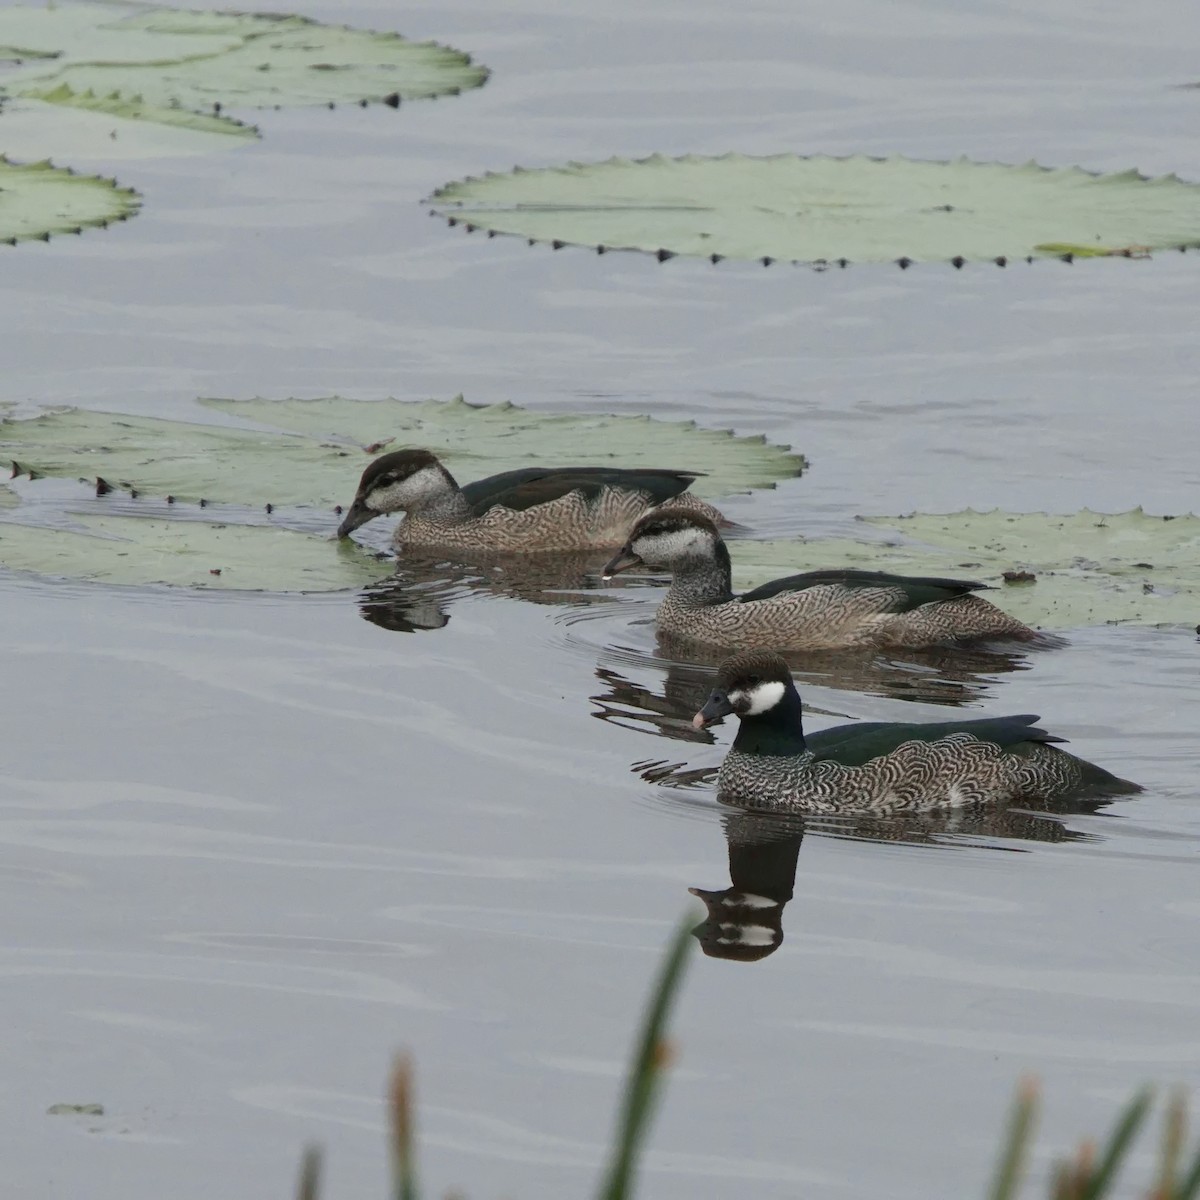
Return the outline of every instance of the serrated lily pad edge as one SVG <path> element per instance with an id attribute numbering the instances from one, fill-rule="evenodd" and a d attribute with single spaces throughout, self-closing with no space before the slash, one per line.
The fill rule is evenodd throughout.
<path id="1" fill-rule="evenodd" d="M 508 171 L 487 171 L 480 175 L 470 175 L 443 185 L 422 200 L 430 216 L 445 219 L 450 229 L 461 225 L 467 234 L 482 230 L 488 238 L 501 237 L 520 239 L 528 245 L 547 244 L 555 251 L 568 247 L 591 250 L 598 255 L 621 253 L 648 255 L 661 263 L 677 258 L 709 262 L 713 267 L 727 260 L 737 263 L 757 262 L 760 266 L 785 265 L 809 268 L 817 272 L 857 265 L 849 258 L 805 260 L 765 256 L 758 259 L 742 259 L 717 253 L 701 256 L 660 248 L 656 251 L 640 247 L 584 243 L 566 239 L 533 237 L 485 227 L 465 214 L 489 211 L 453 198 L 454 191 L 491 179 L 555 168 L 527 168 L 517 164 Z M 1045 258 L 1071 264 L 1078 258 L 1109 258 L 1148 259 L 1154 256 L 1149 248 L 1132 246 L 1118 250 L 1099 250 L 1085 245 L 1046 243 L 1039 254 L 1029 254 L 1019 258 L 1000 256 L 989 259 L 972 259 L 960 255 L 938 262 L 934 260 L 919 261 L 902 255 L 892 262 L 902 270 L 921 265 L 950 265 L 959 270 L 970 263 L 984 263 L 1003 268 L 1022 261 L 1028 265 Z M 1146 182 L 1181 180 L 1174 172 L 1154 177 L 1133 169 L 1113 174 L 1077 166 L 1067 168 L 1049 167 L 1031 159 L 1022 164 L 997 164 L 1046 172 L 1072 170 L 1093 178 L 1122 175 Z M 721 155 L 690 155 L 666 156 L 656 153 L 637 158 L 625 158 L 615 155 L 598 163 L 566 162 L 566 169 L 609 164 L 642 165 L 664 160 L 683 161 L 699 158 L 735 158 L 736 151 Z M 744 157 L 794 157 L 802 159 L 827 158 L 842 161 L 861 156 L 883 164 L 889 156 L 873 155 L 816 155 L 748 156 Z M 1177 245 L 1178 253 L 1200 249 L 1200 237 Z M 862 263 L 873 266 L 882 263 Z M 951 160 L 922 160 L 932 162 Z"/>
<path id="2" fill-rule="evenodd" d="M 121 185 L 116 178 L 77 172 L 74 168 L 67 166 L 57 166 L 48 159 L 24 163 L 13 161 L 4 153 L 0 153 L 0 167 L 5 167 L 18 171 L 43 172 L 50 171 L 59 172 L 78 180 L 107 186 L 115 195 L 124 198 L 124 208 L 109 215 L 82 220 L 77 223 L 56 225 L 40 233 L 32 232 L 18 235 L 0 236 L 0 245 L 15 246 L 22 242 L 35 241 L 48 242 L 52 236 L 66 234 L 81 234 L 86 228 L 106 228 L 112 223 L 125 221 L 139 213 L 143 203 L 143 197 L 134 188 Z"/>

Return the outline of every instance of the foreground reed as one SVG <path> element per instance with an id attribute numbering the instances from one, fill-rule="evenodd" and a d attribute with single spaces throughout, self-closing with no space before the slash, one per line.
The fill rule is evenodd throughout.
<path id="1" fill-rule="evenodd" d="M 689 916 L 678 926 L 670 940 L 644 1016 L 617 1117 L 615 1139 L 602 1174 L 596 1200 L 628 1200 L 634 1193 L 637 1167 L 673 1054 L 665 1032 L 670 1012 L 681 984 L 695 919 Z M 1085 1138 L 1073 1153 L 1060 1160 L 1051 1173 L 1047 1200 L 1104 1200 L 1113 1194 L 1119 1172 L 1153 1105 L 1153 1090 L 1143 1087 L 1125 1107 L 1103 1145 Z M 1144 1200 L 1200 1200 L 1200 1145 L 1185 1163 L 1184 1148 L 1187 1137 L 1187 1101 L 1179 1091 L 1167 1103 L 1154 1182 L 1136 1193 Z M 389 1092 L 393 1200 L 420 1200 L 416 1167 L 414 1073 L 411 1059 L 403 1054 L 394 1062 Z M 1031 1150 L 1039 1100 L 1039 1087 L 1032 1078 L 1020 1082 L 987 1200 L 1018 1200 Z M 309 1146 L 303 1155 L 297 1192 L 298 1200 L 319 1200 L 322 1161 L 320 1150 Z M 729 1195 L 739 1195 L 735 1185 Z"/>
<path id="2" fill-rule="evenodd" d="M 1112 1195 L 1120 1169 L 1149 1114 L 1153 1101 L 1153 1090 L 1147 1087 L 1140 1090 L 1122 1111 L 1103 1146 L 1086 1137 L 1073 1153 L 1059 1160 L 1051 1172 L 1048 1200 L 1097 1200 Z M 1181 1163 L 1187 1134 L 1187 1101 L 1182 1092 L 1174 1093 L 1167 1104 L 1154 1184 L 1138 1193 L 1147 1200 L 1195 1200 L 1200 1194 L 1200 1147 L 1186 1165 Z M 1032 1140 L 1039 1097 L 1037 1084 L 1029 1078 L 1019 1084 L 989 1200 L 1017 1200 Z"/>
<path id="3" fill-rule="evenodd" d="M 633 1195 L 637 1164 L 650 1128 L 672 1052 L 665 1030 L 680 985 L 692 940 L 695 916 L 690 914 L 678 926 L 670 940 L 644 1016 L 617 1117 L 617 1129 L 597 1196 L 599 1200 L 625 1200 Z M 393 1065 L 389 1095 L 392 1162 L 392 1200 L 419 1200 L 416 1166 L 414 1123 L 414 1073 L 411 1058 L 402 1054 Z M 298 1200 L 320 1200 L 321 1151 L 311 1146 L 304 1153 L 297 1192 Z"/>

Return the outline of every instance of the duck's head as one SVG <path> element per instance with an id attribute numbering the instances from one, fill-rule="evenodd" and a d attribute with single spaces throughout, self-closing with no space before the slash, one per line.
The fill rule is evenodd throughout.
<path id="1" fill-rule="evenodd" d="M 607 579 L 623 571 L 642 565 L 674 571 L 690 562 L 710 562 L 715 558 L 728 560 L 728 552 L 714 523 L 705 516 L 685 508 L 662 506 L 643 516 L 633 528 L 625 545 L 605 566 L 602 575 Z"/>
<path id="2" fill-rule="evenodd" d="M 417 507 L 455 484 L 453 479 L 432 452 L 421 449 L 406 449 L 388 453 L 373 461 L 363 472 L 354 500 L 338 529 L 338 537 L 343 538 L 376 516 Z"/>
<path id="3" fill-rule="evenodd" d="M 717 684 L 703 707 L 693 718 L 693 725 L 700 730 L 730 715 L 736 715 L 739 719 L 762 716 L 778 708 L 789 695 L 797 695 L 788 664 L 776 653 L 764 651 L 751 651 L 738 654 L 726 660 L 719 669 Z"/>

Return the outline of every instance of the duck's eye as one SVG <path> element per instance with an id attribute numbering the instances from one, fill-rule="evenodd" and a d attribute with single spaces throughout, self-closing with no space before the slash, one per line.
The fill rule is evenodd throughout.
<path id="1" fill-rule="evenodd" d="M 748 682 L 753 686 L 757 686 L 761 681 L 761 677 L 756 674 L 748 676 Z"/>

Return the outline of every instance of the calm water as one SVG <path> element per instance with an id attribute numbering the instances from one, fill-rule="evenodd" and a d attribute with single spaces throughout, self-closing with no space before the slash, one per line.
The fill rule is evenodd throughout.
<path id="1" fill-rule="evenodd" d="M 0 949 L 0 1122 L 7 1196 L 109 1199 L 286 1194 L 304 1140 L 327 1146 L 329 1196 L 383 1194 L 382 1084 L 391 1051 L 409 1045 L 419 1060 L 424 1175 L 480 1196 L 555 1197 L 589 1194 L 646 983 L 689 889 L 730 885 L 726 828 L 708 790 L 647 781 L 715 765 L 730 734 L 688 740 L 680 720 L 704 679 L 652 656 L 652 593 L 632 587 L 536 605 L 455 586 L 407 634 L 361 618 L 358 598 L 201 597 L 0 579 L 0 894 L 8 920 Z M 589 5 L 545 0 L 403 10 L 380 3 L 312 3 L 310 15 L 452 41 L 495 70 L 480 93 L 406 108 L 265 114 L 266 141 L 224 157 L 105 165 L 146 193 L 144 215 L 115 230 L 4 252 L 0 286 L 5 398 L 194 418 L 195 395 L 438 395 L 687 416 L 794 444 L 814 462 L 806 477 L 727 506 L 738 519 L 776 535 L 846 533 L 853 513 L 978 508 L 1186 511 L 1196 507 L 1197 264 L 1193 256 L 1024 268 L 802 270 L 605 257 L 472 238 L 429 219 L 416 203 L 439 183 L 468 173 L 626 152 L 897 151 L 1200 175 L 1196 79 L 1200 10 L 1177 4 L 871 2 Z M 1045 1148 L 1100 1129 L 1143 1079 L 1200 1083 L 1200 822 L 1196 786 L 1197 640 L 1191 629 L 1078 630 L 1069 649 L 943 681 L 932 669 L 804 677 L 814 727 L 843 717 L 920 719 L 963 701 L 972 712 L 1038 711 L 1081 754 L 1146 785 L 1144 796 L 1062 819 L 942 830 L 933 845 L 809 834 L 799 847 L 782 948 L 755 965 L 696 958 L 675 1022 L 681 1052 L 648 1160 L 643 1194 L 662 1199 L 979 1196 L 1016 1076 L 1034 1068 L 1046 1085 Z M 56 1102 L 102 1102 L 103 1118 L 48 1118 Z"/>

